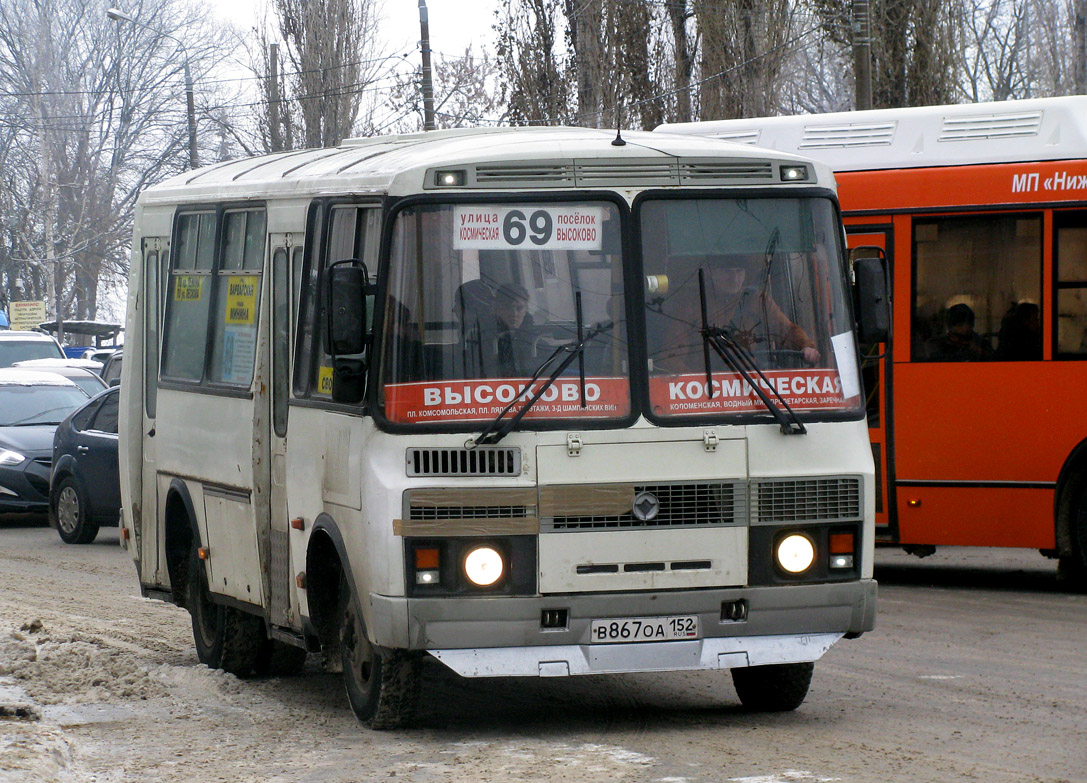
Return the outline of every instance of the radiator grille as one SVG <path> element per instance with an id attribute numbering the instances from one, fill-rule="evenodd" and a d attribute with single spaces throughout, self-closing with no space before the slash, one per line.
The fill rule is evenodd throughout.
<path id="1" fill-rule="evenodd" d="M 479 447 L 471 450 L 460 448 L 408 448 L 406 455 L 407 476 L 518 476 L 521 472 L 521 454 L 518 448 L 501 448 Z"/>
<path id="2" fill-rule="evenodd" d="M 1033 136 L 1038 134 L 1041 127 L 1042 111 L 974 115 L 957 117 L 945 117 L 938 141 L 966 141 L 999 138 Z"/>
<path id="3" fill-rule="evenodd" d="M 635 497 L 644 492 L 651 492 L 659 501 L 659 513 L 651 520 L 638 520 L 631 511 L 620 515 L 564 516 L 541 520 L 541 529 L 563 531 L 640 528 L 703 527 L 735 524 L 745 519 L 746 487 L 741 483 L 691 483 L 683 484 L 642 485 L 634 487 Z"/>
<path id="4" fill-rule="evenodd" d="M 801 149 L 837 148 L 890 145 L 894 139 L 897 123 L 893 122 L 859 123 L 805 126 L 802 140 L 799 147 Z"/>
<path id="5" fill-rule="evenodd" d="M 536 507 L 520 506 L 420 506 L 412 505 L 409 509 L 409 519 L 413 521 L 428 521 L 466 519 L 498 519 L 527 518 L 535 515 Z"/>
<path id="6" fill-rule="evenodd" d="M 762 481 L 754 483 L 753 520 L 760 523 L 781 522 L 857 520 L 862 516 L 860 479 L 856 477 L 836 478 L 820 478 L 772 481 Z"/>
<path id="7" fill-rule="evenodd" d="M 691 161 L 681 161 L 680 168 L 681 180 L 683 184 L 701 183 L 707 181 L 752 180 L 774 181 L 773 165 L 770 161 L 750 160 L 728 162 L 714 161 L 703 162 Z"/>
<path id="8" fill-rule="evenodd" d="M 475 168 L 475 181 L 481 186 L 493 186 L 504 185 L 520 187 L 537 186 L 569 187 L 575 184 L 573 168 L 569 163 L 542 163 L 522 165 L 480 165 Z"/>

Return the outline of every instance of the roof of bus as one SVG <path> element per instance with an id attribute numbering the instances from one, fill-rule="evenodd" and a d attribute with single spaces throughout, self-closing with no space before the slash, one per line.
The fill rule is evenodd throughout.
<path id="1" fill-rule="evenodd" d="M 563 127 L 456 129 L 406 135 L 350 139 L 335 148 L 292 151 L 224 162 L 180 174 L 143 192 L 143 204 L 335 194 L 388 193 L 398 195 L 422 192 L 426 171 L 436 168 L 468 168 L 467 189 L 634 187 L 682 184 L 709 185 L 773 184 L 778 174 L 768 163 L 761 169 L 762 182 L 745 167 L 752 159 L 792 162 L 796 156 L 698 137 L 667 137 L 656 133 L 622 131 L 623 145 L 615 146 L 616 131 Z M 833 188 L 833 177 L 826 168 L 816 165 L 817 183 Z M 710 160 L 717 162 L 717 167 L 685 169 L 683 164 Z"/>
<path id="2" fill-rule="evenodd" d="M 811 157 L 828 164 L 835 171 L 852 171 L 991 163 L 1078 159 L 1087 156 L 1087 96 L 1075 96 L 1041 99 L 760 118 L 664 124 L 654 132 L 703 135 Z"/>

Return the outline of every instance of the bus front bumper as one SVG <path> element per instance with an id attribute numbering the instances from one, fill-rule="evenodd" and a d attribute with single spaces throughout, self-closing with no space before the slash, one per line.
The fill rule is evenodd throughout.
<path id="1" fill-rule="evenodd" d="M 856 582 L 651 593 L 591 594 L 521 597 L 462 597 L 410 599 L 371 595 L 371 635 L 380 646 L 425 650 L 463 676 L 559 676 L 602 673 L 731 668 L 817 661 L 842 635 L 856 636 L 875 627 L 877 585 L 873 579 Z M 607 644 L 590 644 L 590 627 L 593 619 L 698 615 L 702 638 L 696 640 Z M 568 621 L 565 628 L 544 628 L 541 619 L 543 611 L 566 610 Z M 747 615 L 740 621 L 723 619 L 723 606 L 745 601 Z"/>

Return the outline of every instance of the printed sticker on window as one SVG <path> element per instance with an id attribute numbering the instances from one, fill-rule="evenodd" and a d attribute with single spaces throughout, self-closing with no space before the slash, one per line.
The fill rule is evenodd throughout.
<path id="1" fill-rule="evenodd" d="M 238 276 L 229 278 L 226 300 L 226 325 L 251 325 L 255 323 L 256 307 L 256 295 L 258 280 L 258 276 Z"/>
<path id="2" fill-rule="evenodd" d="M 184 275 L 178 276 L 175 280 L 174 297 L 175 301 L 188 302 L 194 302 L 201 301 L 203 297 L 203 290 L 204 276 L 196 275 Z"/>
<path id="3" fill-rule="evenodd" d="M 318 386 L 317 393 L 325 395 L 331 395 L 333 391 L 333 368 L 329 366 L 320 366 L 318 374 Z"/>

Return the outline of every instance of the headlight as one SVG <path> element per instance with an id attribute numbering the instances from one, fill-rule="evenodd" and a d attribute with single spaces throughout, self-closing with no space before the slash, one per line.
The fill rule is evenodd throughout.
<path id="1" fill-rule="evenodd" d="M 15 451 L 0 449 L 0 466 L 13 466 L 21 464 L 26 458 L 25 456 Z"/>
<path id="2" fill-rule="evenodd" d="M 464 574 L 475 586 L 486 587 L 493 585 L 501 578 L 504 572 L 504 565 L 502 557 L 499 552 L 488 546 L 479 546 L 469 552 L 464 561 Z"/>
<path id="3" fill-rule="evenodd" d="M 812 541 L 808 536 L 794 532 L 784 537 L 778 542 L 775 553 L 778 564 L 783 570 L 791 574 L 801 574 L 811 567 L 815 559 L 815 547 Z"/>

